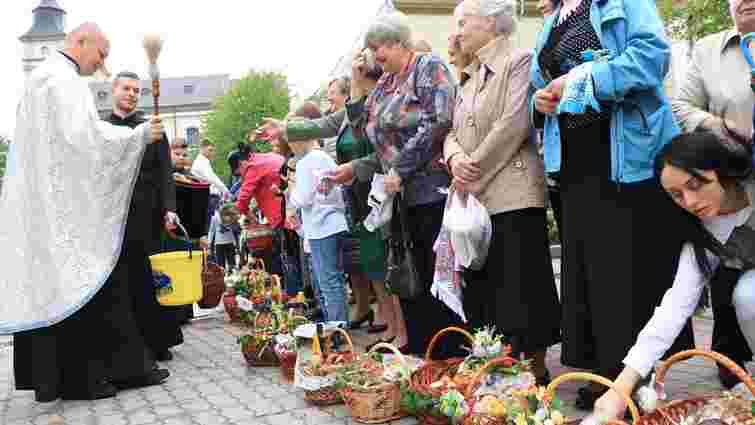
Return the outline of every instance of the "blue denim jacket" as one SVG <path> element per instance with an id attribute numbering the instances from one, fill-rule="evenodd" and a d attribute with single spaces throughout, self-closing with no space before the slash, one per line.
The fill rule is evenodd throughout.
<path id="1" fill-rule="evenodd" d="M 642 181 L 653 177 L 653 161 L 657 151 L 678 134 L 680 130 L 673 117 L 668 101 L 663 93 L 663 80 L 668 71 L 670 59 L 670 48 L 664 36 L 664 28 L 653 0 L 594 0 L 590 12 L 590 19 L 604 49 L 610 50 L 609 60 L 595 63 L 592 68 L 592 76 L 595 86 L 595 94 L 599 101 L 611 109 L 611 177 L 613 181 L 628 183 Z M 544 156 L 547 173 L 559 171 L 561 166 L 560 133 L 557 116 L 547 114 L 544 121 Z M 536 59 L 547 41 L 560 12 L 560 1 L 556 0 L 556 11 L 545 19 L 545 24 L 537 42 Z M 531 79 L 535 90 L 543 88 L 550 82 L 540 68 L 539 60 L 532 60 Z M 530 106 L 533 122 L 535 117 L 534 102 L 531 98 Z"/>

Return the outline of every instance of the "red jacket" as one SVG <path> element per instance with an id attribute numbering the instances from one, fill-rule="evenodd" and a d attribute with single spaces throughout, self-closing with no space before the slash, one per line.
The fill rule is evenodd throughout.
<path id="1" fill-rule="evenodd" d="M 283 223 L 283 215 L 281 198 L 270 189 L 274 185 L 280 187 L 280 170 L 286 158 L 276 153 L 252 153 L 246 170 L 242 170 L 243 180 L 237 200 L 237 207 L 242 214 L 246 215 L 249 210 L 249 204 L 252 198 L 256 199 L 258 206 L 267 220 L 270 226 L 274 228 L 281 227 Z"/>

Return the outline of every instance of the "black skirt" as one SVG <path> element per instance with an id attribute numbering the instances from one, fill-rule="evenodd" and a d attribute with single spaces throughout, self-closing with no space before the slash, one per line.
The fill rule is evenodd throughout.
<path id="1" fill-rule="evenodd" d="M 562 262 L 561 289 L 563 313 L 562 345 L 562 362 L 569 366 L 595 370 L 606 377 L 614 378 L 622 368 L 622 361 L 658 305 L 666 291 L 673 283 L 683 242 L 683 211 L 672 202 L 655 179 L 634 183 L 618 184 L 610 180 L 610 120 L 601 120 L 576 130 L 561 126 L 562 148 L 561 188 L 562 208 Z M 693 346 L 691 327 L 689 323 L 668 354 Z"/>
<path id="2" fill-rule="evenodd" d="M 561 310 L 555 284 L 548 242 L 545 208 L 529 208 L 492 215 L 493 236 L 485 266 L 481 271 L 465 271 L 464 309 L 471 329 L 492 325 L 509 340 L 515 352 L 533 353 L 547 348 L 560 340 Z"/>

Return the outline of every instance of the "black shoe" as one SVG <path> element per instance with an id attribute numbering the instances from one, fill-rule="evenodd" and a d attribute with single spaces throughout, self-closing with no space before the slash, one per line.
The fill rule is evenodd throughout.
<path id="1" fill-rule="evenodd" d="M 43 388 L 35 390 L 35 400 L 40 403 L 49 403 L 54 401 L 60 398 L 60 394 L 56 388 Z"/>
<path id="2" fill-rule="evenodd" d="M 385 332 L 388 328 L 388 324 L 371 324 L 367 329 L 367 333 L 370 334 L 377 334 Z"/>
<path id="3" fill-rule="evenodd" d="M 718 368 L 718 374 L 719 380 L 721 384 L 726 390 L 730 390 L 741 382 L 739 378 L 732 372 L 727 368 L 723 366 L 719 365 Z M 738 364 L 744 369 L 747 370 L 742 364 Z"/>
<path id="4" fill-rule="evenodd" d="M 131 389 L 136 388 L 158 385 L 162 383 L 170 376 L 169 370 L 156 368 L 144 376 L 121 381 L 114 381 L 113 384 L 119 390 Z"/>
<path id="5" fill-rule="evenodd" d="M 369 312 L 363 317 L 355 321 L 350 322 L 349 325 L 349 329 L 351 330 L 355 330 L 360 328 L 366 322 L 370 324 L 368 325 L 372 325 L 374 321 L 374 312 L 373 310 L 369 310 Z"/>
<path id="6" fill-rule="evenodd" d="M 114 397 L 117 394 L 118 388 L 111 383 L 104 380 L 89 386 L 86 391 L 77 392 L 77 391 L 63 393 L 61 398 L 65 400 L 96 400 L 110 398 Z"/>
<path id="7" fill-rule="evenodd" d="M 596 393 L 589 387 L 585 387 L 579 388 L 575 404 L 578 409 L 590 411 L 594 409 L 595 402 L 603 393 Z"/>
<path id="8" fill-rule="evenodd" d="M 173 355 L 170 351 L 170 350 L 166 349 L 166 350 L 158 352 L 157 352 L 155 356 L 157 361 L 164 362 L 173 360 Z"/>

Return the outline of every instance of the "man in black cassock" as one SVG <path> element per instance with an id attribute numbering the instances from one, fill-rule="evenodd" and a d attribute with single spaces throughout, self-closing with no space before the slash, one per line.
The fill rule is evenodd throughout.
<path id="1" fill-rule="evenodd" d="M 147 345 L 152 351 L 158 361 L 167 361 L 173 358 L 169 348 L 183 343 L 183 337 L 178 318 L 179 307 L 163 307 L 157 302 L 152 276 L 152 270 L 149 256 L 160 251 L 160 236 L 163 227 L 176 219 L 176 197 L 169 143 L 164 133 L 160 142 L 149 145 L 145 150 L 132 198 L 126 226 L 125 238 L 129 253 L 127 261 L 132 276 L 130 287 L 135 318 Z M 130 72 L 121 72 L 114 79 L 112 88 L 113 104 L 113 112 L 106 120 L 114 125 L 134 128 L 146 121 L 142 112 L 136 110 L 140 92 L 140 81 L 137 74 Z"/>

